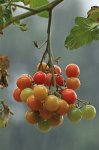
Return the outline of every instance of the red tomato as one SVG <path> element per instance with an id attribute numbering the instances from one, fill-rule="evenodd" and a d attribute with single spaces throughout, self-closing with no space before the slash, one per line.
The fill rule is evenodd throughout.
<path id="1" fill-rule="evenodd" d="M 65 74 L 66 72 L 67 77 L 76 77 L 80 74 L 80 70 L 78 66 L 75 64 L 68 64 L 65 69 Z"/>
<path id="2" fill-rule="evenodd" d="M 38 84 L 44 84 L 46 78 L 46 74 L 44 72 L 40 71 L 39 71 L 35 73 L 33 77 L 34 82 Z"/>
<path id="3" fill-rule="evenodd" d="M 47 73 L 49 74 L 46 74 L 46 77 L 44 85 L 47 86 L 51 86 L 49 85 L 54 86 L 54 83 L 52 78 L 52 74 L 51 73 Z"/>
<path id="4" fill-rule="evenodd" d="M 62 92 L 62 99 L 66 100 L 68 102 L 66 103 L 73 104 L 74 104 L 77 98 L 77 95 L 75 91 L 71 89 L 64 89 Z"/>
<path id="5" fill-rule="evenodd" d="M 49 85 L 54 86 L 54 80 L 52 78 L 52 74 L 50 73 L 49 72 L 46 76 L 45 83 L 43 83 L 47 86 L 51 86 Z M 57 84 L 61 86 L 63 86 L 64 82 L 64 80 L 63 76 L 58 74 L 54 74 L 55 79 Z"/>
<path id="6" fill-rule="evenodd" d="M 61 68 L 57 65 L 54 65 L 56 75 L 57 74 L 61 74 L 62 72 Z"/>
<path id="7" fill-rule="evenodd" d="M 22 102 L 20 98 L 21 90 L 19 88 L 15 88 L 17 89 L 14 89 L 13 94 L 13 98 L 18 102 Z"/>
<path id="8" fill-rule="evenodd" d="M 61 74 L 62 72 L 61 68 L 57 65 L 54 65 L 54 68 L 55 74 Z M 50 68 L 46 70 L 49 72 L 51 72 L 51 68 Z"/>
<path id="9" fill-rule="evenodd" d="M 31 76 L 29 76 L 24 74 L 22 75 L 17 79 L 16 83 L 18 87 L 18 88 L 23 89 L 31 87 L 32 80 Z"/>
<path id="10" fill-rule="evenodd" d="M 63 86 L 64 82 L 64 79 L 62 75 L 55 74 L 56 83 L 61 86 Z"/>

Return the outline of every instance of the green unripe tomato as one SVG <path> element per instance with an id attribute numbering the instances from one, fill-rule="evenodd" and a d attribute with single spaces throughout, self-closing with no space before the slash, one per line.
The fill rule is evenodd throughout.
<path id="1" fill-rule="evenodd" d="M 91 120 L 95 118 L 94 117 L 96 116 L 96 110 L 94 106 L 90 105 L 84 105 L 82 109 L 81 108 L 83 118 L 87 120 Z"/>
<path id="2" fill-rule="evenodd" d="M 47 120 L 42 120 L 42 119 L 38 122 L 37 127 L 41 132 L 47 132 L 51 129 L 50 124 Z"/>
<path id="3" fill-rule="evenodd" d="M 82 118 L 82 113 L 80 109 L 75 107 L 71 107 L 68 112 L 67 115 L 68 119 L 72 122 L 74 123 L 78 123 Z"/>
<path id="4" fill-rule="evenodd" d="M 29 88 L 25 88 L 25 89 L 21 91 L 20 97 L 21 101 L 26 102 L 28 97 L 32 95 L 33 93 L 33 89 Z"/>

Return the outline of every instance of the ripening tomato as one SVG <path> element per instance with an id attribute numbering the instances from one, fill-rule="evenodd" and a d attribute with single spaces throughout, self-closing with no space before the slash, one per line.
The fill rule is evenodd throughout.
<path id="1" fill-rule="evenodd" d="M 63 86 L 64 82 L 64 79 L 62 75 L 55 74 L 56 83 L 60 86 Z"/>
<path id="2" fill-rule="evenodd" d="M 23 89 L 31 87 L 32 80 L 31 76 L 29 76 L 24 74 L 22 75 L 17 79 L 16 83 L 19 89 Z"/>
<path id="3" fill-rule="evenodd" d="M 41 109 L 42 108 L 42 104 L 40 100 L 39 102 L 34 96 L 35 95 L 30 95 L 32 96 L 29 96 L 26 102 L 28 107 L 33 111 L 37 111 Z"/>
<path id="4" fill-rule="evenodd" d="M 33 89 L 29 88 L 26 88 L 22 90 L 20 95 L 20 99 L 24 102 L 26 102 L 28 97 L 31 95 L 33 95 Z"/>
<path id="5" fill-rule="evenodd" d="M 37 69 L 40 71 L 44 71 L 49 69 L 48 65 L 44 62 L 42 62 L 41 66 L 40 63 L 37 65 Z"/>
<path id="6" fill-rule="evenodd" d="M 54 113 L 50 119 L 48 120 L 49 122 L 52 127 L 56 127 L 62 124 L 63 123 L 63 119 L 64 119 L 62 115 L 57 115 L 59 114 Z"/>
<path id="7" fill-rule="evenodd" d="M 74 77 L 70 77 L 72 78 L 68 78 L 66 81 L 66 86 L 70 89 L 71 89 L 75 90 L 79 88 L 81 84 L 79 79 Z"/>
<path id="8" fill-rule="evenodd" d="M 78 66 L 75 64 L 68 64 L 65 69 L 65 74 L 66 72 L 67 77 L 76 77 L 80 74 L 80 70 Z"/>
<path id="9" fill-rule="evenodd" d="M 62 94 L 62 100 L 63 98 L 66 102 L 67 101 L 68 104 L 74 104 L 76 102 L 77 96 L 76 92 L 74 90 L 70 89 L 64 89 L 61 94 Z"/>
<path id="10" fill-rule="evenodd" d="M 13 92 L 13 98 L 18 102 L 22 102 L 20 98 L 20 95 L 22 90 L 18 89 L 20 88 L 15 88 Z"/>
<path id="11" fill-rule="evenodd" d="M 38 122 L 37 127 L 38 129 L 43 132 L 48 132 L 51 128 L 50 124 L 48 120 L 44 120 L 42 119 Z"/>
<path id="12" fill-rule="evenodd" d="M 52 79 L 52 75 L 53 74 L 49 73 L 45 75 L 47 76 L 46 77 L 44 85 L 49 87 L 50 86 L 54 86 L 54 79 Z M 61 86 L 63 86 L 64 82 L 64 80 L 63 76 L 58 74 L 54 74 L 55 79 L 57 84 Z"/>
<path id="13" fill-rule="evenodd" d="M 40 116 L 44 119 L 47 120 L 51 118 L 52 114 L 51 112 L 45 109 L 40 109 L 39 112 L 40 112 Z"/>
<path id="14" fill-rule="evenodd" d="M 44 84 L 46 78 L 46 74 L 44 73 L 45 72 L 40 71 L 36 72 L 33 76 L 33 79 L 35 83 L 40 84 Z"/>
<path id="15" fill-rule="evenodd" d="M 46 100 L 44 104 L 44 108 L 48 109 L 47 110 L 52 112 L 57 110 L 59 106 L 59 102 L 58 97 L 57 97 L 54 95 L 49 95 Z"/>
<path id="16" fill-rule="evenodd" d="M 33 93 L 36 99 L 41 100 L 39 101 L 43 101 L 47 98 L 48 94 L 48 89 L 43 85 L 38 85 L 36 86 L 35 86 L 33 90 L 34 92 Z"/>
<path id="17" fill-rule="evenodd" d="M 67 114 L 67 118 L 72 122 L 74 123 L 78 123 L 82 118 L 82 113 L 80 109 L 76 107 L 70 107 L 70 108 Z"/>
<path id="18" fill-rule="evenodd" d="M 34 124 L 38 123 L 39 117 L 37 113 L 36 112 L 28 111 L 27 111 L 25 115 L 26 119 L 27 122 L 31 124 Z"/>
<path id="19" fill-rule="evenodd" d="M 32 81 L 32 76 L 28 74 L 23 74 L 21 75 L 20 76 L 20 77 L 24 77 L 22 76 L 29 77 Z"/>
<path id="20" fill-rule="evenodd" d="M 44 85 L 49 87 L 50 86 L 54 86 L 54 83 L 52 78 L 52 74 L 51 73 L 47 73 L 49 74 L 46 74 L 46 77 Z"/>
<path id="21" fill-rule="evenodd" d="M 57 65 L 54 65 L 55 73 L 57 74 L 61 74 L 62 72 L 61 68 Z"/>
<path id="22" fill-rule="evenodd" d="M 57 65 L 54 65 L 54 73 L 57 74 L 61 74 L 62 72 L 61 68 Z M 51 72 L 51 68 L 49 68 L 48 71 Z"/>
<path id="23" fill-rule="evenodd" d="M 59 99 L 59 106 L 57 110 L 57 113 L 61 115 L 65 115 L 69 110 L 69 105 L 66 101 L 61 99 L 60 101 Z"/>

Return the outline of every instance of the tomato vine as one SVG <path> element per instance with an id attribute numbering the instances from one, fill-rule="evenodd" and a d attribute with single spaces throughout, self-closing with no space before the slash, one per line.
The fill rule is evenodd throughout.
<path id="1" fill-rule="evenodd" d="M 82 116 L 86 119 L 92 119 L 96 116 L 96 111 L 94 107 L 88 102 L 84 100 L 78 99 L 75 90 L 80 87 L 80 80 L 77 78 L 80 72 L 78 66 L 74 64 L 69 64 L 69 76 L 66 71 L 66 76 L 68 77 L 68 81 L 63 79 L 59 66 L 55 66 L 55 62 L 51 45 L 51 27 L 53 10 L 57 5 L 61 4 L 64 0 L 55 0 L 49 3 L 47 0 L 19 0 L 2 0 L 0 3 L 0 33 L 3 34 L 3 30 L 12 24 L 17 26 L 23 31 L 27 31 L 27 25 L 20 22 L 20 20 L 24 19 L 31 16 L 37 15 L 48 18 L 47 38 L 42 47 L 46 44 L 46 48 L 41 59 L 37 68 L 37 74 L 34 74 L 37 80 L 28 75 L 22 75 L 19 79 L 17 83 L 18 88 L 14 90 L 13 96 L 17 102 L 26 101 L 31 109 L 31 103 L 35 104 L 36 107 L 38 103 L 35 99 L 42 99 L 42 92 L 44 97 L 43 102 L 40 102 L 39 105 L 40 106 L 39 110 L 35 109 L 33 105 L 32 107 L 34 110 L 26 112 L 26 118 L 29 123 L 38 123 L 38 128 L 46 132 L 50 127 L 49 121 L 52 126 L 56 126 L 62 123 L 63 119 L 63 115 L 67 113 L 67 117 L 73 122 L 77 122 L 81 120 Z M 75 17 L 75 26 L 71 29 L 70 34 L 66 37 L 65 42 L 65 47 L 70 50 L 77 49 L 85 44 L 89 44 L 94 40 L 99 40 L 99 6 L 93 6 L 88 12 L 86 17 Z M 8 74 L 7 70 L 9 66 L 9 61 L 8 65 L 5 63 L 7 59 L 1 61 L 0 69 L 1 79 L 0 88 L 4 88 L 8 86 L 7 79 Z M 1 122 L 3 119 L 3 125 L 6 117 L 2 112 L 7 112 L 7 121 L 8 123 L 9 113 L 13 114 L 8 107 L 4 101 L 0 101 L 4 109 L 1 109 Z M 13 17 L 13 13 L 18 7 L 24 9 L 29 11 Z M 41 77 L 39 82 L 38 78 L 40 76 L 44 77 L 45 81 L 47 78 L 46 84 L 41 81 Z M 17 4 L 19 1 L 23 2 L 24 6 Z M 34 42 L 35 47 L 39 48 L 37 42 Z M 35 93 L 32 97 L 28 98 L 32 94 L 34 89 Z M 45 117 L 47 113 L 49 115 L 46 117 L 53 116 L 49 119 Z M 35 119 L 31 121 L 31 114 Z M 4 56 L 0 56 L 0 61 L 2 57 L 8 58 Z M 38 85 L 42 82 L 45 85 Z M 3 63 L 7 65 L 5 68 L 3 65 Z M 44 62 L 47 57 L 47 63 Z M 65 71 L 68 70 L 66 65 Z M 78 73 L 75 77 L 75 72 Z M 47 85 L 50 88 L 46 88 Z M 59 98 L 62 101 L 58 101 Z M 81 106 L 85 104 L 85 107 Z M 36 110 L 38 112 L 33 112 Z M 1 126 L 5 127 L 6 125 Z M 54 86 L 54 88 L 51 87 Z M 47 101 L 44 100 L 47 99 Z M 47 69 L 48 66 L 48 71 Z M 89 115 L 88 113 L 89 110 Z"/>

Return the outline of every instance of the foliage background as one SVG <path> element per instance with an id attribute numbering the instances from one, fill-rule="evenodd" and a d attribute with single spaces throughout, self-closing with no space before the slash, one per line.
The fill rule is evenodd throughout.
<path id="1" fill-rule="evenodd" d="M 87 149 L 94 150 L 99 150 L 99 141 L 98 143 L 99 135 L 98 133 L 99 129 L 99 110 L 98 112 L 99 104 L 99 70 L 99 43 L 95 42 L 89 45 L 87 45 L 77 50 L 72 52 L 65 49 L 64 45 L 64 41 L 66 36 L 74 24 L 74 18 L 77 16 L 86 16 L 87 9 L 88 11 L 92 5 L 99 5 L 98 0 L 94 1 L 92 0 L 88 0 L 87 2 L 79 0 L 72 1 L 72 0 L 66 1 L 55 9 L 53 14 L 52 33 L 52 47 L 55 55 L 61 57 L 60 65 L 64 72 L 64 67 L 69 63 L 77 63 L 81 69 L 81 73 L 80 78 L 82 85 L 80 89 L 77 93 L 78 93 L 79 97 L 85 99 L 90 100 L 97 110 L 97 114 L 96 118 L 92 121 L 86 121 L 82 120 L 80 123 L 75 125 L 69 122 L 66 117 L 62 126 L 58 128 L 54 129 L 47 134 L 41 133 L 34 127 L 26 124 L 24 116 L 27 109 L 24 105 L 15 102 L 12 97 L 12 92 L 15 86 L 15 82 L 17 78 L 20 74 L 27 73 L 32 75 L 35 69 L 37 64 L 41 57 L 44 49 L 38 50 L 33 46 L 33 41 L 37 40 L 40 44 L 45 41 L 46 35 L 47 23 L 47 19 L 41 18 L 37 16 L 31 17 L 22 21 L 28 24 L 29 30 L 25 32 L 20 31 L 17 27 L 11 26 L 9 28 L 5 29 L 4 34 L 0 40 L 0 55 L 5 54 L 9 56 L 10 60 L 10 66 L 9 73 L 10 71 L 9 84 L 9 88 L 2 91 L 0 91 L 0 98 L 5 98 L 11 107 L 15 114 L 10 120 L 8 127 L 4 129 L 0 129 L 0 150 L 28 150 L 26 149 L 33 150 L 65 150 L 80 150 L 89 150 Z M 21 10 L 18 10 L 17 13 L 21 12 Z"/>

